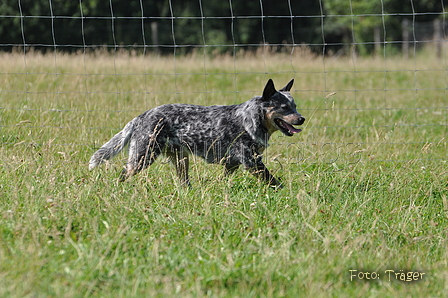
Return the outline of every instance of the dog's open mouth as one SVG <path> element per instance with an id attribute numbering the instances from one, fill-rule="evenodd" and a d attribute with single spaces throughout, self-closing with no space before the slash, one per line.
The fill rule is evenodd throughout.
<path id="1" fill-rule="evenodd" d="M 293 134 L 298 133 L 302 131 L 301 129 L 297 129 L 295 128 L 290 124 L 279 118 L 275 118 L 274 121 L 276 125 L 282 133 L 288 136 L 292 136 Z"/>

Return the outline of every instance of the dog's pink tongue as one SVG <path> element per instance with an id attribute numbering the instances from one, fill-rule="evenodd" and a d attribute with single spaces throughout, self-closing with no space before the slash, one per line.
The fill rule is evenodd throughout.
<path id="1" fill-rule="evenodd" d="M 299 133 L 303 130 L 300 129 L 297 129 L 290 125 L 285 122 L 284 125 L 285 123 L 285 125 L 291 133 Z"/>

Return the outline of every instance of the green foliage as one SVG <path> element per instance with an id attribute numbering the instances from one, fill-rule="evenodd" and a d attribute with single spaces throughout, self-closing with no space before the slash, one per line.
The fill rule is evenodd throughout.
<path id="1" fill-rule="evenodd" d="M 257 1 L 235 1 L 231 3 L 222 1 L 140 1 L 136 0 L 126 1 L 103 1 L 91 0 L 79 1 L 41 0 L 32 1 L 24 0 L 18 2 L 14 0 L 4 0 L 0 6 L 2 13 L 0 25 L 0 38 L 6 49 L 26 45 L 43 50 L 51 50 L 57 45 L 58 49 L 69 52 L 105 46 L 112 50 L 121 47 L 147 51 L 152 50 L 164 53 L 173 53 L 173 46 L 178 46 L 181 53 L 186 53 L 195 48 L 200 48 L 205 45 L 232 45 L 232 47 L 221 47 L 219 51 L 232 51 L 234 45 L 245 44 L 244 49 L 248 48 L 247 44 L 257 45 L 263 42 L 273 44 L 292 43 L 294 38 L 296 44 L 317 42 L 313 28 L 319 24 L 319 18 L 301 17 L 318 15 L 319 8 L 318 3 L 296 1 L 276 3 L 263 3 L 262 8 Z M 158 36 L 153 35 L 152 26 L 156 22 Z M 291 16 L 295 17 L 291 28 Z"/>
<path id="2" fill-rule="evenodd" d="M 67 52 L 83 51 L 90 48 L 107 47 L 111 52 L 119 48 L 130 48 L 141 52 L 172 53 L 175 46 L 177 54 L 190 52 L 206 47 L 205 51 L 216 54 L 243 50 L 256 50 L 256 46 L 263 43 L 274 45 L 295 44 L 312 44 L 311 50 L 321 53 L 324 39 L 326 51 L 349 53 L 351 43 L 357 43 L 356 50 L 362 55 L 371 54 L 374 49 L 373 42 L 374 30 L 379 30 L 382 40 L 388 41 L 390 47 L 400 47 L 393 41 L 402 41 L 402 19 L 420 22 L 429 22 L 442 17 L 445 1 L 422 1 L 410 2 L 398 0 L 373 1 L 369 0 L 353 1 L 337 0 L 313 1 L 283 1 L 277 2 L 241 1 L 228 2 L 215 0 L 205 1 L 188 0 L 162 1 L 109 1 L 87 0 L 82 1 L 40 0 L 4 0 L 0 6 L 0 38 L 4 50 L 27 45 L 43 51 L 57 49 Z M 153 24 L 157 25 L 157 35 L 153 30 Z M 323 24 L 324 38 L 322 34 L 322 20 Z"/>
<path id="3" fill-rule="evenodd" d="M 441 17 L 444 5 L 444 1 L 425 1 L 409 2 L 397 0 L 385 0 L 379 1 L 363 0 L 357 1 L 335 0 L 324 0 L 324 5 L 326 14 L 331 16 L 325 19 L 324 30 L 330 40 L 340 38 L 342 42 L 346 44 L 344 50 L 346 54 L 349 52 L 348 46 L 352 43 L 356 43 L 357 51 L 362 55 L 371 54 L 374 48 L 372 44 L 374 35 L 374 29 L 380 30 L 382 38 L 381 41 L 402 41 L 403 37 L 401 21 L 405 18 L 411 21 L 422 22 L 428 22 Z"/>

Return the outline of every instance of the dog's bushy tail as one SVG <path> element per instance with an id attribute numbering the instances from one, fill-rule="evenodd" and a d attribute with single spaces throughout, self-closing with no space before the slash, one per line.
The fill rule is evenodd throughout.
<path id="1" fill-rule="evenodd" d="M 89 162 L 89 169 L 91 170 L 105 161 L 111 159 L 124 149 L 129 142 L 131 136 L 134 130 L 134 125 L 135 119 L 131 120 L 126 126 L 106 143 L 97 151 L 93 154 Z"/>

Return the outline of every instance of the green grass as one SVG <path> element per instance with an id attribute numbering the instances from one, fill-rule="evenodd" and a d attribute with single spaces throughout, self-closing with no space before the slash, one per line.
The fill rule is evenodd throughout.
<path id="1" fill-rule="evenodd" d="M 2 54 L 0 61 L 0 145 L 0 297 L 441 297 L 445 295 L 448 277 L 447 250 L 448 221 L 447 126 L 446 90 L 448 79 L 445 62 L 421 56 L 414 60 L 390 59 L 323 59 L 298 54 L 293 56 L 273 55 L 205 59 L 200 55 L 175 59 L 123 55 L 41 55 L 34 53 L 25 58 L 18 54 Z M 145 110 L 164 103 L 179 102 L 209 105 L 239 103 L 259 94 L 270 76 L 280 88 L 294 76 L 293 93 L 300 112 L 308 119 L 303 132 L 291 138 L 275 135 L 265 155 L 266 164 L 287 186 L 279 192 L 268 188 L 242 170 L 229 178 L 224 177 L 222 167 L 195 160 L 191 166 L 193 188 L 189 191 L 178 186 L 171 166 L 161 159 L 146 171 L 124 183 L 116 182 L 126 156 L 120 155 L 107 167 L 88 171 L 87 164 L 92 153 L 131 119 Z M 423 272 L 423 280 L 410 282 L 388 279 L 385 270 Z M 378 280 L 350 280 L 350 270 L 379 273 Z"/>

